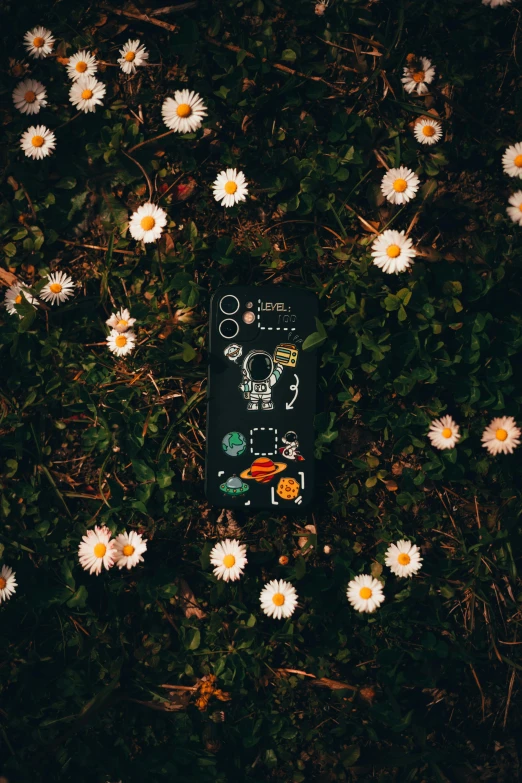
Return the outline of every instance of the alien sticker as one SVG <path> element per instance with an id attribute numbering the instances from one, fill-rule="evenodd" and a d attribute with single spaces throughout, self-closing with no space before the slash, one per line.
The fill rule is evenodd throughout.
<path id="1" fill-rule="evenodd" d="M 256 411 L 260 410 L 267 411 L 275 409 L 272 399 L 272 389 L 279 380 L 285 366 L 295 368 L 298 357 L 298 349 L 293 344 L 281 344 L 276 347 L 273 355 L 262 349 L 252 349 L 244 356 L 241 367 L 242 379 L 238 387 L 247 403 L 247 411 Z M 239 359 L 243 356 L 243 348 L 237 344 L 230 344 L 225 351 L 225 355 L 228 359 L 237 364 Z"/>

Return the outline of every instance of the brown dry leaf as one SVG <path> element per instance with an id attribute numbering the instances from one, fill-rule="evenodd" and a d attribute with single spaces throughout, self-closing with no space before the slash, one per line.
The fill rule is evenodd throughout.
<path id="1" fill-rule="evenodd" d="M 7 286 L 11 286 L 17 281 L 17 277 L 12 273 L 0 268 L 0 283 Z"/>
<path id="2" fill-rule="evenodd" d="M 307 545 L 309 541 L 309 537 L 308 535 L 304 535 L 298 538 L 298 544 L 301 549 Z M 315 525 L 306 525 L 304 529 L 309 532 L 309 535 L 315 535 L 317 533 Z"/>
<path id="3" fill-rule="evenodd" d="M 384 482 L 384 483 L 386 487 L 389 491 L 396 491 L 398 490 L 398 486 L 396 482 L 392 480 L 388 480 Z"/>
<path id="4" fill-rule="evenodd" d="M 177 581 L 180 591 L 178 597 L 180 607 L 186 618 L 195 617 L 198 619 L 202 619 L 206 617 L 206 613 L 200 608 L 195 595 L 186 581 L 182 578 L 178 578 Z"/>

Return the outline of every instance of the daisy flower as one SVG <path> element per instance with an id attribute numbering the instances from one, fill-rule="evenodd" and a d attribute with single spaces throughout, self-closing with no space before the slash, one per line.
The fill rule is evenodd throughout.
<path id="1" fill-rule="evenodd" d="M 429 91 L 426 85 L 431 83 L 435 76 L 435 68 L 428 58 L 420 57 L 413 66 L 404 67 L 402 81 L 404 88 L 408 93 L 416 93 L 420 95 Z"/>
<path id="2" fill-rule="evenodd" d="M 74 282 L 69 276 L 62 272 L 57 272 L 49 275 L 47 284 L 43 288 L 40 293 L 42 300 L 46 301 L 50 301 L 52 305 L 61 303 L 73 295 L 75 286 Z"/>
<path id="3" fill-rule="evenodd" d="M 56 141 L 55 134 L 43 125 L 32 126 L 21 135 L 20 144 L 27 157 L 38 159 L 42 159 L 52 153 L 56 145 Z"/>
<path id="4" fill-rule="evenodd" d="M 43 27 L 39 26 L 29 31 L 24 35 L 25 47 L 31 56 L 37 58 L 41 58 L 45 57 L 52 52 L 53 45 L 55 40 L 50 31 Z"/>
<path id="5" fill-rule="evenodd" d="M 120 51 L 121 56 L 118 61 L 122 71 L 127 74 L 132 74 L 136 72 L 136 68 L 145 64 L 145 61 L 149 58 L 149 54 L 144 46 L 140 44 L 140 39 L 133 40 L 129 39 Z"/>
<path id="6" fill-rule="evenodd" d="M 71 85 L 69 96 L 70 102 L 81 111 L 88 112 L 94 112 L 96 109 L 96 105 L 102 105 L 106 90 L 105 85 L 100 82 L 93 76 L 82 76 Z"/>
<path id="7" fill-rule="evenodd" d="M 28 78 L 18 84 L 15 88 L 12 94 L 14 105 L 21 113 L 28 114 L 36 114 L 40 112 L 41 107 L 47 105 L 46 96 L 46 90 L 43 84 L 36 80 Z"/>
<path id="8" fill-rule="evenodd" d="M 16 591 L 17 584 L 16 579 L 16 575 L 11 568 L 6 565 L 4 565 L 0 571 L 0 603 L 3 601 L 7 601 Z"/>
<path id="9" fill-rule="evenodd" d="M 433 447 L 443 450 L 448 449 L 453 449 L 460 438 L 459 426 L 454 421 L 451 416 L 448 415 L 431 422 L 428 434 L 430 440 Z"/>
<path id="10" fill-rule="evenodd" d="M 240 578 L 247 562 L 246 551 L 246 546 L 241 544 L 236 540 L 225 539 L 214 546 L 210 553 L 210 561 L 214 567 L 214 573 L 215 577 L 227 581 L 234 581 Z"/>
<path id="11" fill-rule="evenodd" d="M 503 169 L 505 173 L 513 177 L 522 177 L 522 141 L 508 147 L 504 153 L 502 159 Z"/>
<path id="12" fill-rule="evenodd" d="M 15 306 L 21 304 L 25 299 L 29 304 L 34 305 L 37 301 L 28 291 L 22 283 L 16 282 L 8 288 L 5 295 L 4 304 L 7 310 L 10 315 L 17 315 L 21 318 L 22 317 L 17 311 Z"/>
<path id="13" fill-rule="evenodd" d="M 519 445 L 520 441 L 521 430 L 517 426 L 513 417 L 499 417 L 493 419 L 483 432 L 482 439 L 483 447 L 487 449 L 490 454 L 495 455 L 499 453 L 509 454 Z"/>
<path id="14" fill-rule="evenodd" d="M 376 579 L 370 575 L 359 575 L 349 582 L 347 589 L 347 597 L 349 602 L 357 611 L 371 613 L 375 611 L 384 600 L 382 584 Z"/>
<path id="15" fill-rule="evenodd" d="M 131 330 L 121 332 L 115 329 L 112 329 L 110 334 L 106 338 L 109 350 L 118 356 L 124 356 L 130 353 L 134 350 L 136 341 L 136 334 Z"/>
<path id="16" fill-rule="evenodd" d="M 372 242 L 372 251 L 373 263 L 380 268 L 386 273 L 391 274 L 397 274 L 404 271 L 411 266 L 412 260 L 417 256 L 412 245 L 412 239 L 405 237 L 405 231 L 400 232 L 393 230 L 386 230 Z"/>
<path id="17" fill-rule="evenodd" d="M 139 533 L 132 530 L 129 532 L 125 532 L 118 535 L 114 540 L 115 550 L 115 564 L 121 569 L 125 566 L 128 570 L 144 560 L 143 555 L 147 548 L 147 544 Z"/>
<path id="18" fill-rule="evenodd" d="M 409 577 L 421 569 L 423 560 L 420 556 L 420 551 L 417 546 L 406 540 L 400 540 L 395 544 L 391 544 L 387 550 L 385 556 L 385 563 L 396 576 L 403 578 Z"/>
<path id="19" fill-rule="evenodd" d="M 135 240 L 147 243 L 153 242 L 160 237 L 167 222 L 167 215 L 164 210 L 148 201 L 141 206 L 132 214 L 129 225 L 129 230 L 131 235 Z"/>
<path id="20" fill-rule="evenodd" d="M 522 225 L 522 191 L 516 191 L 509 199 L 509 204 L 512 206 L 508 206 L 506 211 L 513 222 Z"/>
<path id="21" fill-rule="evenodd" d="M 84 569 L 89 571 L 89 573 L 99 575 L 103 567 L 108 570 L 113 566 L 116 555 L 116 548 L 114 540 L 111 540 L 111 531 L 105 526 L 95 526 L 94 530 L 88 530 L 86 534 L 82 537 L 82 541 L 79 546 L 78 553 L 80 563 Z"/>
<path id="22" fill-rule="evenodd" d="M 228 169 L 219 173 L 213 184 L 214 198 L 225 207 L 231 207 L 240 201 L 245 201 L 248 193 L 247 184 L 243 173 L 235 169 Z"/>
<path id="23" fill-rule="evenodd" d="M 398 168 L 391 168 L 384 176 L 381 183 L 381 190 L 388 200 L 394 204 L 404 204 L 411 200 L 415 195 L 419 187 L 420 182 L 416 174 L 409 168 L 402 166 Z"/>
<path id="24" fill-rule="evenodd" d="M 287 618 L 291 616 L 296 608 L 298 597 L 295 588 L 289 582 L 282 580 L 273 580 L 266 584 L 260 594 L 260 601 L 263 612 L 268 616 L 276 619 Z"/>
<path id="25" fill-rule="evenodd" d="M 98 67 L 95 57 L 87 50 L 81 50 L 69 58 L 69 61 L 66 67 L 69 78 L 75 81 L 83 77 L 93 76 L 96 72 Z"/>
<path id="26" fill-rule="evenodd" d="M 492 7 L 492 8 L 499 7 L 511 4 L 512 0 L 482 0 L 482 4 Z"/>
<path id="27" fill-rule="evenodd" d="M 129 310 L 123 308 L 114 313 L 111 314 L 110 318 L 105 321 L 107 325 L 118 332 L 126 332 L 136 322 L 136 318 L 131 318 Z"/>
<path id="28" fill-rule="evenodd" d="M 207 112 L 206 107 L 198 93 L 186 90 L 176 91 L 173 98 L 169 97 L 165 99 L 162 108 L 162 112 L 163 120 L 169 129 L 182 133 L 187 133 L 195 131 L 200 127 Z"/>
<path id="29" fill-rule="evenodd" d="M 440 122 L 433 120 L 423 119 L 414 125 L 414 134 L 417 141 L 422 144 L 432 145 L 438 142 L 442 136 L 442 126 Z"/>

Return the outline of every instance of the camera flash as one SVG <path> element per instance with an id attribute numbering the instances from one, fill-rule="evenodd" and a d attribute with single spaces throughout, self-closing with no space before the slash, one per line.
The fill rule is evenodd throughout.
<path id="1" fill-rule="evenodd" d="M 242 317 L 243 321 L 247 324 L 252 324 L 255 320 L 256 317 L 254 313 L 250 311 L 248 311 L 243 313 Z"/>
<path id="2" fill-rule="evenodd" d="M 247 302 L 245 306 L 246 306 L 247 309 L 249 309 L 253 308 L 253 304 L 250 300 L 249 302 Z"/>

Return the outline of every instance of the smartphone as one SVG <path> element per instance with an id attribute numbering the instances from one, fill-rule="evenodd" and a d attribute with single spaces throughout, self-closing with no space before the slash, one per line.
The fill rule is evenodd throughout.
<path id="1" fill-rule="evenodd" d="M 314 492 L 314 420 L 316 400 L 317 362 L 315 350 L 303 350 L 303 344 L 309 334 L 317 331 L 315 319 L 318 313 L 318 300 L 314 294 L 305 290 L 275 286 L 238 286 L 220 287 L 211 298 L 210 322 L 205 489 L 210 504 L 226 508 L 269 509 L 281 512 L 302 508 L 311 502 Z"/>

